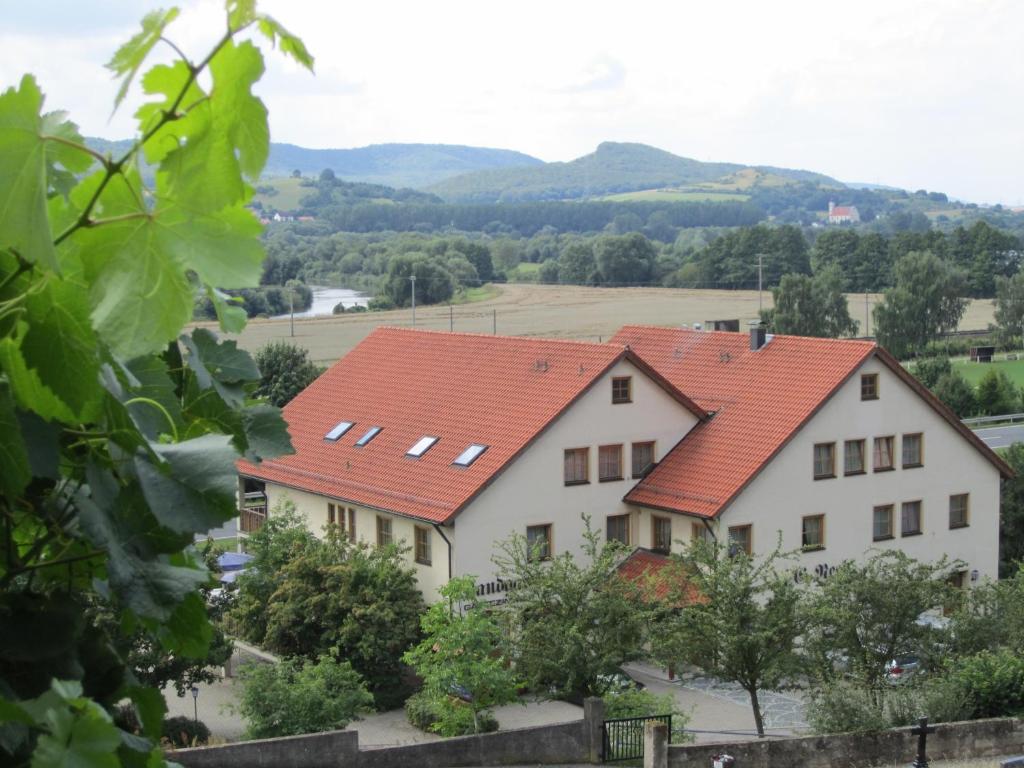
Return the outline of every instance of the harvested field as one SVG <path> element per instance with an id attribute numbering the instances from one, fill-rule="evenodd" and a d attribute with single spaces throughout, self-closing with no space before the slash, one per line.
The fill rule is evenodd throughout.
<path id="1" fill-rule="evenodd" d="M 758 317 L 758 292 L 653 288 L 603 288 L 518 284 L 500 285 L 500 294 L 483 301 L 453 307 L 450 312 L 448 305 L 417 308 L 416 327 L 447 331 L 454 317 L 454 331 L 491 334 L 495 323 L 499 334 L 545 336 L 599 341 L 608 339 L 624 324 L 680 325 L 717 319 L 740 319 L 743 330 L 748 320 Z M 334 363 L 378 325 L 411 326 L 410 309 L 385 312 L 362 313 L 295 321 L 294 343 L 308 349 L 312 358 L 320 364 Z M 289 320 L 252 320 L 238 339 L 241 346 L 253 352 L 272 340 L 289 340 Z M 992 301 L 975 299 L 971 304 L 960 328 L 967 329 L 985 328 L 992 319 Z M 864 294 L 850 294 L 849 298 L 851 315 L 863 323 L 865 312 Z M 763 293 L 766 308 L 772 305 L 770 290 Z M 868 295 L 870 309 L 880 297 Z"/>

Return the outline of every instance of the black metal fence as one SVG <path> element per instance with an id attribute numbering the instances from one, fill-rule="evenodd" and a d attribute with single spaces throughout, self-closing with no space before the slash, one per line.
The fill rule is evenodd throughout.
<path id="1" fill-rule="evenodd" d="M 644 726 L 647 721 L 666 723 L 668 727 L 670 741 L 672 731 L 671 714 L 629 718 L 619 718 L 604 721 L 602 732 L 602 761 L 607 762 L 640 759 L 644 757 Z"/>

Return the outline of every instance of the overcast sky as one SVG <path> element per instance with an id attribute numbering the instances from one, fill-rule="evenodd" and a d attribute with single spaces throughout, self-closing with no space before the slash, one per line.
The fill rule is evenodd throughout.
<path id="1" fill-rule="evenodd" d="M 692 158 L 811 169 L 845 180 L 938 190 L 975 202 L 1024 204 L 1024 45 L 1024 2 L 1013 0 L 756 1 L 586 2 L 518 0 L 514 3 L 270 0 L 260 5 L 304 39 L 317 59 L 315 78 L 273 54 L 259 91 L 270 109 L 272 139 L 312 147 L 354 147 L 387 142 L 451 143 L 516 149 L 547 161 L 568 160 L 590 152 L 603 140 L 642 142 Z M 133 101 L 109 118 L 115 87 L 102 65 L 147 9 L 168 5 L 148 0 L 7 0 L 0 25 L 0 86 L 13 85 L 25 70 L 38 74 L 50 109 L 68 109 L 86 134 L 117 138 L 130 135 Z M 220 2 L 185 0 L 183 14 L 168 35 L 196 55 L 222 29 Z"/>

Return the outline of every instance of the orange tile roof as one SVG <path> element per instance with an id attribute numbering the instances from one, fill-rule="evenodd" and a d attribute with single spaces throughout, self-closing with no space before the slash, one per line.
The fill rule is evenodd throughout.
<path id="1" fill-rule="evenodd" d="M 1010 468 L 886 351 L 870 341 L 829 339 L 776 335 L 758 351 L 749 350 L 749 334 L 627 325 L 610 342 L 626 345 L 703 408 L 715 412 L 712 418 L 696 426 L 625 498 L 627 502 L 709 518 L 721 513 L 743 489 L 850 376 L 872 355 L 913 389 L 1005 476 L 1013 476 Z"/>
<path id="2" fill-rule="evenodd" d="M 704 408 L 716 413 L 710 420 L 696 426 L 626 497 L 627 502 L 709 518 L 721 512 L 827 399 L 876 349 L 875 343 L 864 341 L 823 339 L 776 335 L 759 351 L 750 351 L 748 333 L 693 331 L 688 329 L 626 326 L 611 341 L 626 345 Z"/>
<path id="3" fill-rule="evenodd" d="M 296 453 L 256 465 L 240 461 L 239 470 L 243 475 L 432 522 L 446 522 L 480 492 L 558 416 L 619 360 L 629 359 L 689 409 L 704 416 L 694 404 L 622 346 L 572 341 L 439 332 L 379 327 L 283 409 Z M 473 443 L 489 446 L 469 467 L 452 466 L 453 460 Z M 417 460 L 405 454 L 424 435 L 441 439 Z M 337 442 L 325 442 L 324 435 L 341 420 L 355 423 Z M 363 448 L 353 445 L 373 425 L 384 429 Z"/>
<path id="4" fill-rule="evenodd" d="M 618 566 L 618 574 L 628 581 L 638 584 L 643 591 L 644 600 L 653 601 L 665 601 L 674 590 L 670 578 L 672 574 L 671 570 L 666 570 L 672 562 L 672 557 L 638 547 Z M 688 582 L 684 587 L 680 604 L 688 604 L 698 599 L 699 592 Z"/>

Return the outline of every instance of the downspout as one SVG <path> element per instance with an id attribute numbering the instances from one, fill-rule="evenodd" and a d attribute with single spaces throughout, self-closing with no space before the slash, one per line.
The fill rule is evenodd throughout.
<path id="1" fill-rule="evenodd" d="M 702 522 L 717 545 L 718 542 L 717 537 L 713 528 L 712 528 L 708 519 L 701 517 Z"/>
<path id="2" fill-rule="evenodd" d="M 450 541 L 444 533 L 441 525 L 437 523 L 431 523 L 441 537 L 446 543 L 448 551 L 448 580 L 452 580 L 452 572 L 453 568 L 452 563 L 452 545 Z"/>

